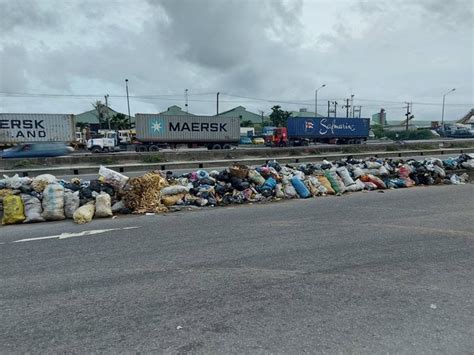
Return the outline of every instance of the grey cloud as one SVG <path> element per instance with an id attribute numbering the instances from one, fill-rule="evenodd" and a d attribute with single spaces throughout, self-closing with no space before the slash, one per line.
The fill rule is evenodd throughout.
<path id="1" fill-rule="evenodd" d="M 0 29 L 3 33 L 12 31 L 20 27 L 26 27 L 30 29 L 41 28 L 41 29 L 50 28 L 58 24 L 58 20 L 53 11 L 44 7 L 40 6 L 38 1 L 30 0 L 0 0 L 0 14 L 2 14 L 2 19 L 0 22 Z"/>

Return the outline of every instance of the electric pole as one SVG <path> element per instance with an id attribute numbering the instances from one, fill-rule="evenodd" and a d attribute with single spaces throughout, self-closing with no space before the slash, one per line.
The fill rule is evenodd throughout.
<path id="1" fill-rule="evenodd" d="M 217 92 L 217 96 L 216 107 L 217 114 L 216 115 L 220 114 L 219 113 L 219 98 L 220 92 Z"/>
<path id="2" fill-rule="evenodd" d="M 354 104 L 354 96 L 356 95 L 352 94 L 351 95 L 351 100 L 352 114 L 352 118 L 356 117 L 355 116 L 354 107 L 355 109 Z"/>
<path id="3" fill-rule="evenodd" d="M 108 100 L 109 94 L 107 94 L 103 97 L 105 98 L 106 110 L 107 123 L 109 131 L 111 129 L 109 115 L 108 104 Z"/>
<path id="4" fill-rule="evenodd" d="M 406 102 L 407 105 L 406 108 L 407 111 L 405 115 L 406 117 L 406 131 L 408 134 L 409 121 L 414 118 L 414 115 L 411 114 L 412 107 L 412 103 Z"/>
<path id="5" fill-rule="evenodd" d="M 353 106 L 352 115 L 353 118 L 356 117 L 356 113 L 358 114 L 357 118 L 361 118 L 361 108 L 362 106 L 358 105 L 360 106 Z"/>
<path id="6" fill-rule="evenodd" d="M 338 105 L 337 101 L 328 101 L 328 118 L 330 117 L 331 113 L 334 113 L 334 117 L 336 117 L 337 113 L 337 105 Z"/>
<path id="7" fill-rule="evenodd" d="M 343 108 L 346 108 L 346 118 L 349 118 L 349 109 L 351 106 L 349 103 L 349 99 L 346 99 L 346 105 L 343 106 Z"/>
<path id="8" fill-rule="evenodd" d="M 125 79 L 126 85 L 127 104 L 128 110 L 128 114 L 129 128 L 131 131 L 132 127 L 130 112 L 129 95 L 128 84 L 128 79 Z"/>

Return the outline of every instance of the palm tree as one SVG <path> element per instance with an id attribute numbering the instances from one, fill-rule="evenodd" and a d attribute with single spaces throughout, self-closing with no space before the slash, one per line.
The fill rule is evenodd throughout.
<path id="1" fill-rule="evenodd" d="M 106 115 L 108 114 L 107 109 L 107 107 L 99 100 L 96 101 L 96 102 L 91 105 L 95 108 L 95 109 L 97 112 L 97 116 L 99 120 L 100 128 L 104 128 L 105 123 L 106 123 Z M 105 127 L 105 128 L 109 128 L 107 127 Z"/>

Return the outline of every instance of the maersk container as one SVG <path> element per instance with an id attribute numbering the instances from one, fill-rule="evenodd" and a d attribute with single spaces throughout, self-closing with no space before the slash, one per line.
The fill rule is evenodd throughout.
<path id="1" fill-rule="evenodd" d="M 7 113 L 0 113 L 0 144 L 30 143 L 37 142 L 71 142 L 75 140 L 75 120 L 73 115 L 69 114 L 29 114 Z"/>
<path id="2" fill-rule="evenodd" d="M 303 138 L 313 140 L 317 140 L 337 138 L 367 138 L 369 134 L 370 124 L 370 118 L 337 118 L 289 117 L 287 124 L 289 138 Z"/>
<path id="3" fill-rule="evenodd" d="M 136 136 L 138 140 L 142 142 L 169 143 L 238 143 L 240 138 L 240 118 L 217 116 L 195 116 L 191 115 L 175 116 L 170 116 L 154 114 L 136 114 Z"/>

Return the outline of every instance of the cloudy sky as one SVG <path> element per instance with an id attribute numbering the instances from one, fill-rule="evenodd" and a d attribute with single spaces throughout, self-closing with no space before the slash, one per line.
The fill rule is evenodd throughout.
<path id="1" fill-rule="evenodd" d="M 440 118 L 443 94 L 453 88 L 457 90 L 447 96 L 446 119 L 457 119 L 474 106 L 473 64 L 474 60 L 473 3 L 469 0 L 165 0 L 0 0 L 0 112 L 78 113 L 92 109 L 91 103 L 109 93 L 111 107 L 126 114 L 125 78 L 129 79 L 131 112 L 159 112 L 174 104 L 184 107 L 184 91 L 188 88 L 190 112 L 201 114 L 216 114 L 216 93 L 220 91 L 220 112 L 241 105 L 254 112 L 269 112 L 272 105 L 279 104 L 286 110 L 297 110 L 303 107 L 314 112 L 314 90 L 325 83 L 318 95 L 318 113 L 327 112 L 327 100 L 337 100 L 342 106 L 342 100 L 354 94 L 355 105 L 362 105 L 362 115 L 368 117 L 383 107 L 391 120 L 402 119 L 404 102 L 413 101 L 413 112 L 418 120 L 435 120 Z"/>

